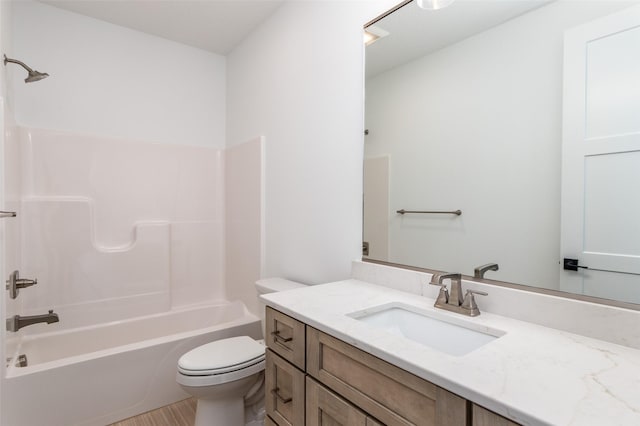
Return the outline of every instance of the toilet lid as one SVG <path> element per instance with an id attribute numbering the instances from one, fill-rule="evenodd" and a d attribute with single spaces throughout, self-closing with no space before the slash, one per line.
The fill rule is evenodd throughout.
<path id="1" fill-rule="evenodd" d="M 220 374 L 248 367 L 257 363 L 264 359 L 265 353 L 265 346 L 264 346 L 248 336 L 240 336 L 220 340 L 209 343 L 196 348 L 188 352 L 181 356 L 178 362 L 178 369 L 182 374 L 193 375 L 199 375 Z"/>

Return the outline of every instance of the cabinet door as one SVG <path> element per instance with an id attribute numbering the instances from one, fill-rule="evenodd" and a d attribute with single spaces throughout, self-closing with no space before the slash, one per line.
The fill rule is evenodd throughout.
<path id="1" fill-rule="evenodd" d="M 511 421 L 488 410 L 484 408 L 477 405 L 473 404 L 472 415 L 472 426 L 518 426 L 518 424 Z"/>
<path id="2" fill-rule="evenodd" d="M 410 373 L 317 330 L 307 326 L 307 372 L 323 384 L 335 391 L 384 424 L 390 426 L 466 426 L 468 405 L 466 400 Z"/>
<path id="3" fill-rule="evenodd" d="M 305 371 L 305 324 L 294 319 L 271 308 L 267 307 L 266 310 L 265 339 L 267 346 L 280 356 L 294 365 L 301 370 Z"/>
<path id="4" fill-rule="evenodd" d="M 306 403 L 306 426 L 367 426 L 367 416 L 362 412 L 334 393 L 319 384 L 307 376 L 306 383 L 307 400 Z"/>
<path id="5" fill-rule="evenodd" d="M 304 373 L 268 349 L 266 353 L 265 385 L 266 389 L 266 399 L 265 404 L 267 414 L 280 426 L 304 426 L 305 392 Z"/>

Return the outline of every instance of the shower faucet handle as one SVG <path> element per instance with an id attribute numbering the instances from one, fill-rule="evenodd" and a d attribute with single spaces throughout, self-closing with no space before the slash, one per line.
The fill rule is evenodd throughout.
<path id="1" fill-rule="evenodd" d="M 8 280 L 6 280 L 6 288 L 9 292 L 11 299 L 17 298 L 20 289 L 26 288 L 37 284 L 37 279 L 24 279 L 19 277 L 19 271 L 15 269 L 10 275 Z"/>

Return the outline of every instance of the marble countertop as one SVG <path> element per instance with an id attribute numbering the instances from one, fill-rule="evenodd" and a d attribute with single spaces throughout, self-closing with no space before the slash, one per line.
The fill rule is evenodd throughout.
<path id="1" fill-rule="evenodd" d="M 267 305 L 376 356 L 523 425 L 578 425 L 583 426 L 640 425 L 640 350 L 630 348 L 485 312 L 474 318 L 433 308 L 433 299 L 352 279 L 261 296 Z M 348 316 L 352 313 L 395 302 L 425 312 L 435 312 L 439 317 L 473 324 L 478 328 L 496 329 L 505 332 L 503 336 L 462 356 L 448 355 Z"/>

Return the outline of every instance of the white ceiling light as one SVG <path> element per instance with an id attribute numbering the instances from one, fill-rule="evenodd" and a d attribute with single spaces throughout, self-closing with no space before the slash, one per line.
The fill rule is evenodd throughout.
<path id="1" fill-rule="evenodd" d="M 431 10 L 436 10 L 444 8 L 452 4 L 456 0 L 416 0 L 417 5 L 422 9 Z"/>

